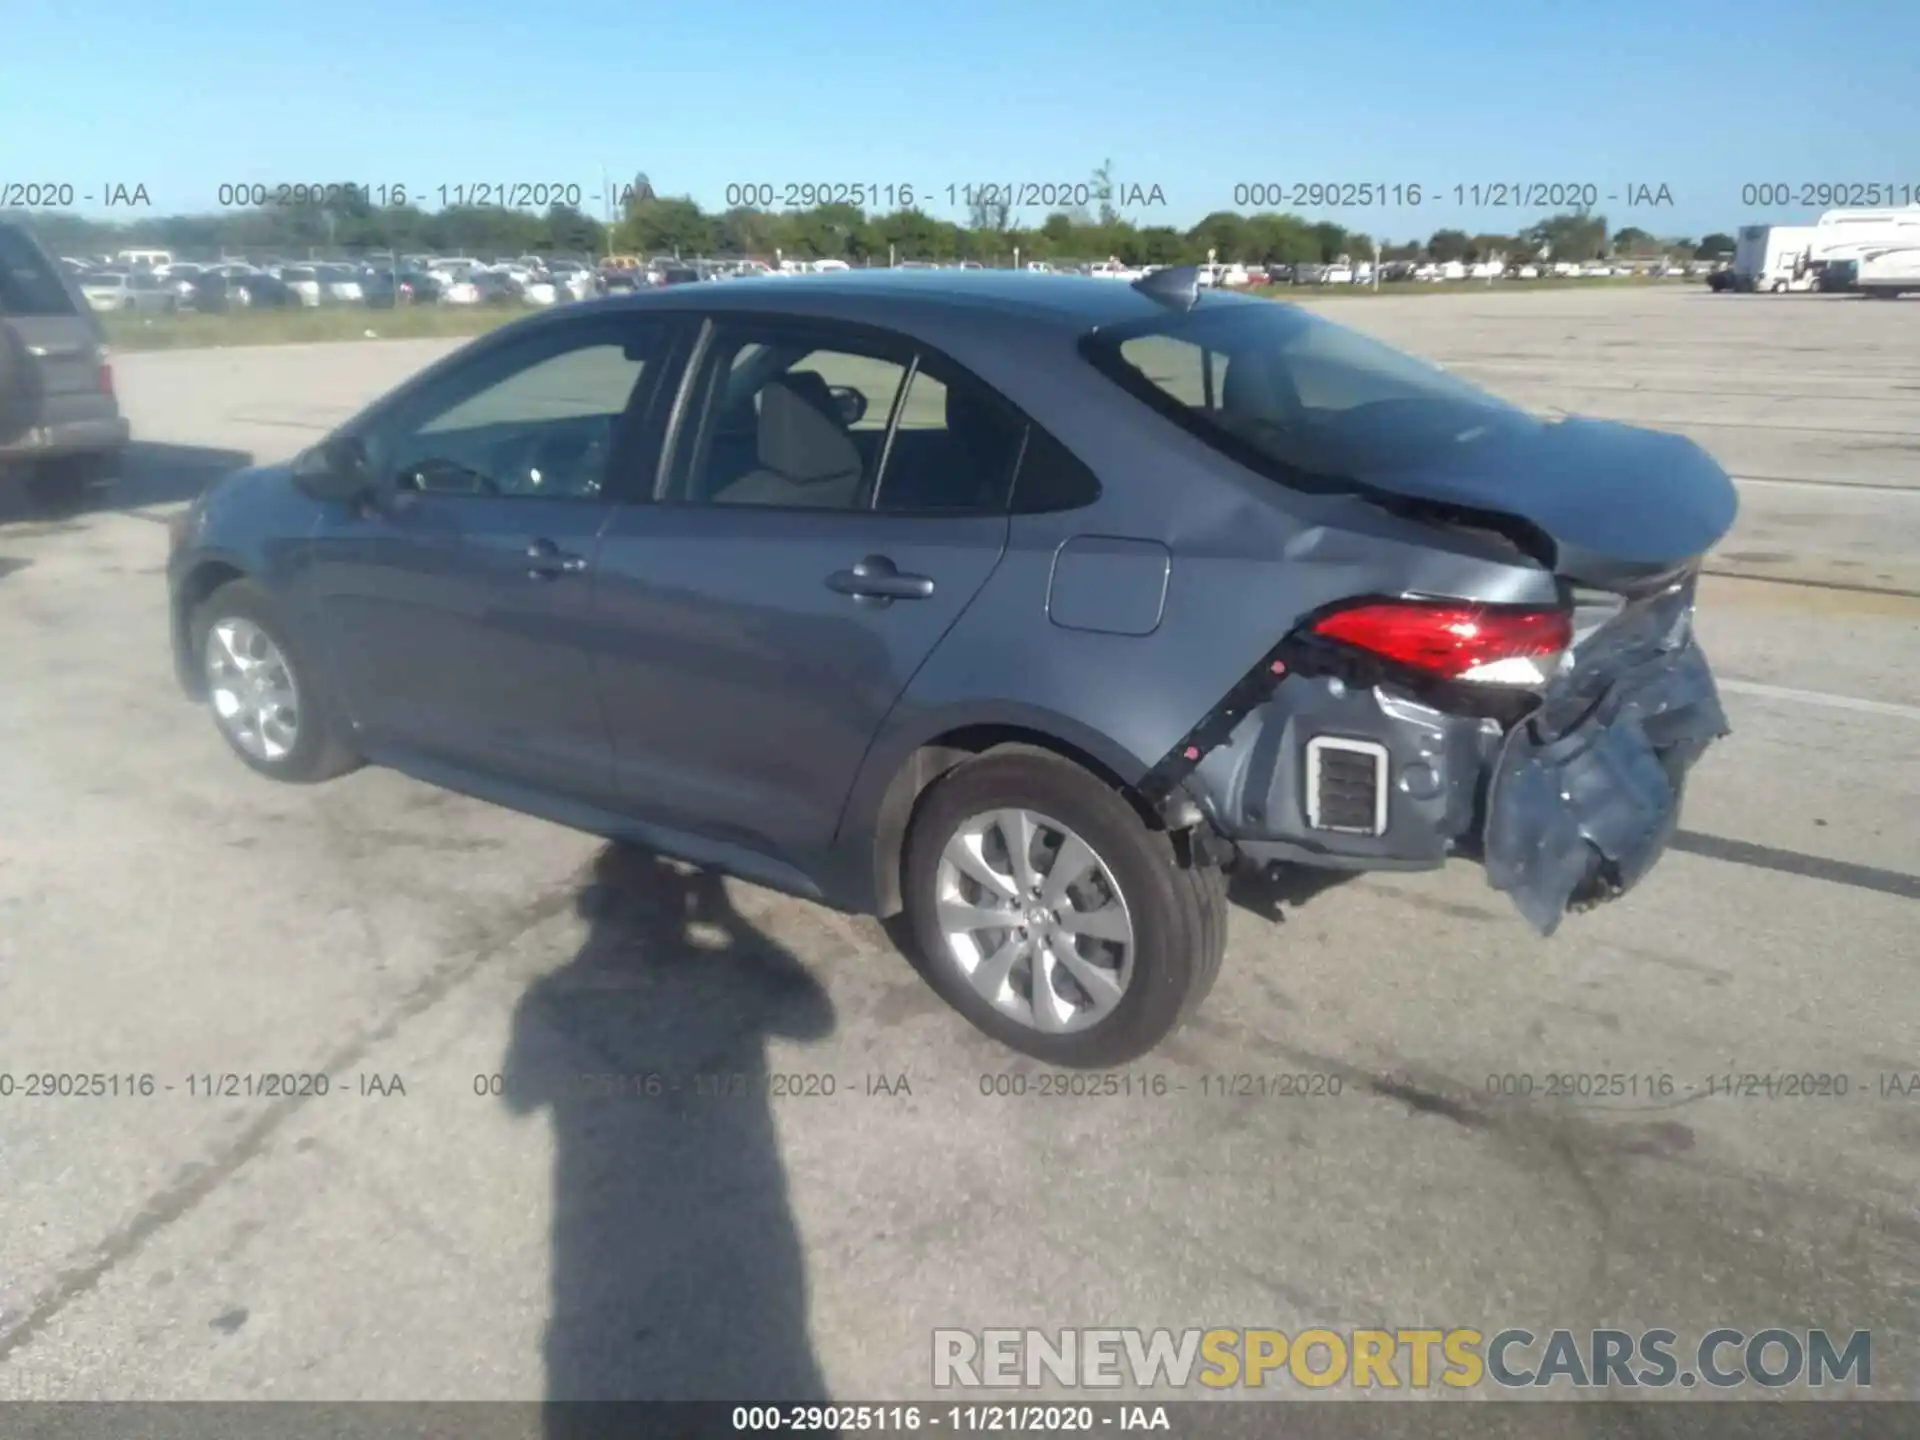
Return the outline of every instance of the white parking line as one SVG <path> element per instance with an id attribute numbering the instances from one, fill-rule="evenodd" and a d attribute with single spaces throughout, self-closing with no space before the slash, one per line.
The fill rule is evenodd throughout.
<path id="1" fill-rule="evenodd" d="M 1723 692 L 1833 709 L 1886 716 L 1920 722 L 1920 707 L 1849 696 L 1825 693 L 1732 679 L 1720 679 L 1717 684 Z"/>

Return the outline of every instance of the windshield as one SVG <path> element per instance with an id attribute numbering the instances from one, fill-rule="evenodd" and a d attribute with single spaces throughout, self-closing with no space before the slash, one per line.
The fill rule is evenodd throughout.
<path id="1" fill-rule="evenodd" d="M 1264 300 L 1206 301 L 1190 311 L 1142 323 L 1096 330 L 1082 341 L 1083 354 L 1109 377 L 1208 443 L 1257 470 L 1292 483 L 1316 477 L 1352 479 L 1432 453 L 1436 445 L 1470 445 L 1496 432 L 1535 423 L 1527 413 L 1426 361 L 1290 305 Z"/>

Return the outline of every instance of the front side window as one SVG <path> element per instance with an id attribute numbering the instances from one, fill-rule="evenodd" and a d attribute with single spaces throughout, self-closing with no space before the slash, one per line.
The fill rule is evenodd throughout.
<path id="1" fill-rule="evenodd" d="M 661 337 L 657 326 L 625 319 L 613 324 L 555 328 L 522 345 L 485 352 L 405 405 L 385 433 L 379 461 L 398 488 L 436 495 L 597 501 L 604 492 L 621 424 L 638 398 Z"/>
<path id="2" fill-rule="evenodd" d="M 1447 445 L 1470 446 L 1534 421 L 1525 412 L 1438 367 L 1352 330 L 1273 301 L 1211 304 L 1204 300 L 1193 310 L 1153 321 L 1096 331 L 1083 339 L 1081 352 L 1101 371 L 1184 428 L 1249 465 L 1287 481 L 1355 480 Z"/>
<path id="3" fill-rule="evenodd" d="M 743 322 L 718 329 L 694 380 L 694 401 L 672 472 L 668 498 L 685 503 L 874 511 L 893 514 L 1004 514 L 1029 431 L 1025 417 L 975 379 L 935 354 L 915 353 L 908 341 L 890 344 L 782 326 L 762 332 Z"/>
<path id="4" fill-rule="evenodd" d="M 757 334 L 749 325 L 728 325 L 716 331 L 694 382 L 695 405 L 676 456 L 667 498 L 681 503 L 819 509 L 866 509 L 872 504 L 890 418 L 908 373 L 905 359 L 839 336 L 812 337 L 795 328 Z"/>

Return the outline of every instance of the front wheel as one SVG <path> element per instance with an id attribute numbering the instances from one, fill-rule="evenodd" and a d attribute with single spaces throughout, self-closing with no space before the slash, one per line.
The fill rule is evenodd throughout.
<path id="1" fill-rule="evenodd" d="M 195 612 L 192 628 L 193 647 L 210 711 L 223 738 L 248 766 L 271 778 L 294 783 L 315 783 L 348 772 L 359 763 L 342 741 L 343 727 L 318 675 L 301 660 L 273 598 L 251 581 L 235 580 L 217 590 Z"/>
<path id="2" fill-rule="evenodd" d="M 1219 869 L 1186 861 L 1166 832 L 1151 828 L 1113 788 L 1062 757 L 1025 751 L 994 753 L 965 764 L 937 782 L 922 801 L 908 837 L 903 893 L 924 972 L 937 990 L 978 1028 L 1013 1049 L 1061 1066 L 1102 1067 L 1125 1063 L 1149 1052 L 1199 1006 L 1217 975 L 1226 943 L 1226 889 Z"/>

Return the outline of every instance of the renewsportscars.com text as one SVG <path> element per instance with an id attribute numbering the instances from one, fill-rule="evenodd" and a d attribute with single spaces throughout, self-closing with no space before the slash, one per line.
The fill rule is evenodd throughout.
<path id="1" fill-rule="evenodd" d="M 1282 1387 L 1380 1389 L 1472 1388 L 1666 1389 L 1871 1387 L 1871 1332 L 1855 1330 L 1841 1337 L 1822 1330 L 1712 1328 L 1691 1341 L 1668 1329 L 1529 1330 L 1455 1327 L 1345 1330 L 1195 1329 L 935 1330 L 933 1337 L 933 1385 L 945 1389 L 1066 1388 L 1212 1391 Z"/>

